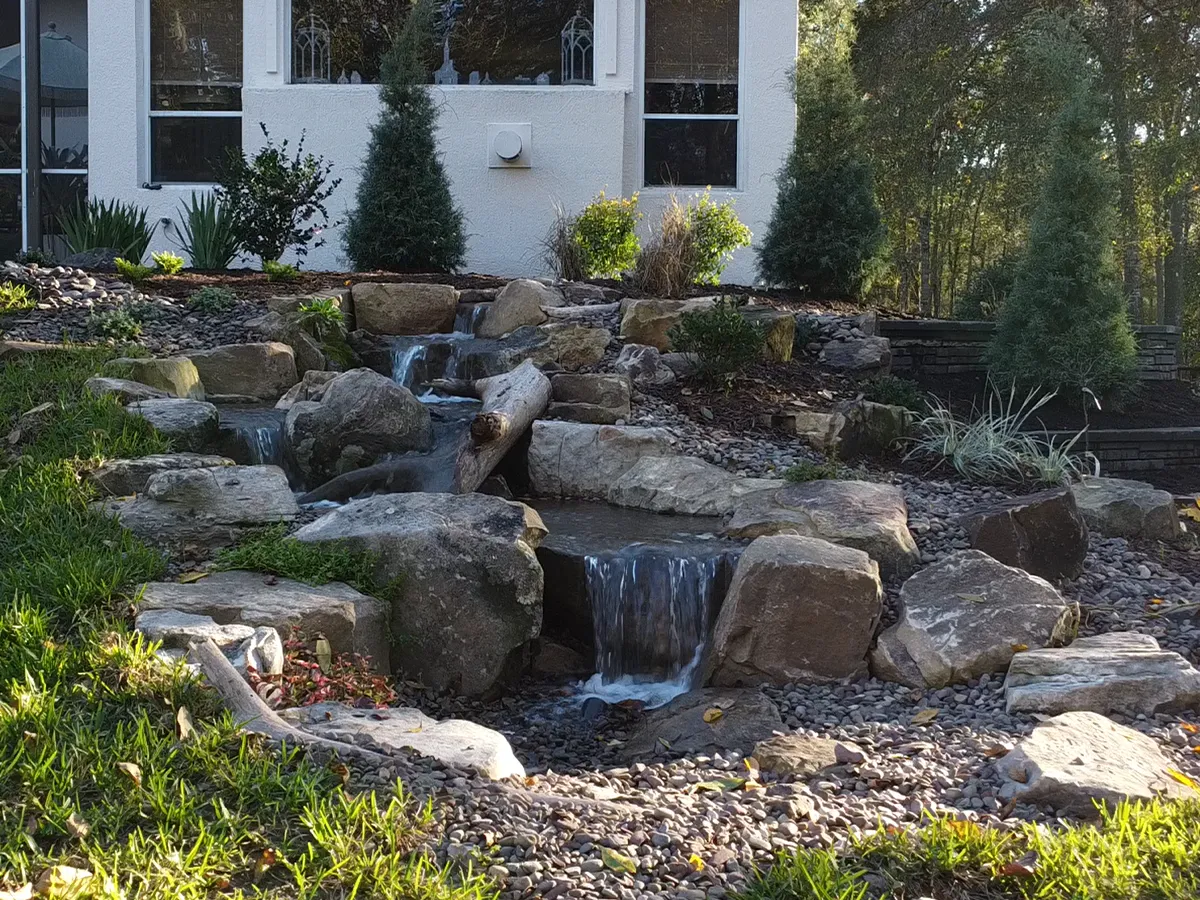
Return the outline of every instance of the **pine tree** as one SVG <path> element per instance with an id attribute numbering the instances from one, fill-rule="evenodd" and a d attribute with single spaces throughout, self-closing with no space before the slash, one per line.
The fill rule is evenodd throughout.
<path id="1" fill-rule="evenodd" d="M 798 61 L 795 87 L 798 123 L 793 148 L 779 177 L 779 191 L 768 229 L 758 252 L 760 272 L 766 281 L 804 289 L 823 297 L 851 297 L 861 288 L 866 270 L 883 245 L 885 232 L 875 194 L 872 170 L 861 142 L 863 101 L 857 87 L 846 48 L 821 47 Z"/>
<path id="2" fill-rule="evenodd" d="M 383 108 L 379 121 L 373 126 L 363 176 L 344 237 L 345 250 L 357 270 L 427 271 L 450 272 L 462 266 L 466 250 L 462 212 L 455 204 L 436 142 L 437 111 L 426 85 L 426 60 L 434 32 L 436 0 L 416 0 L 381 66 Z"/>
<path id="3" fill-rule="evenodd" d="M 1116 226 L 1113 179 L 1102 159 L 1102 114 L 1090 78 L 1077 73 L 1077 83 L 1058 116 L 1052 133 L 1048 172 L 1032 219 L 1027 252 L 1018 266 L 1013 288 L 1002 310 L 988 357 L 991 374 L 1000 381 L 1076 392 L 1088 389 L 1098 395 L 1127 385 L 1136 364 L 1136 344 L 1129 325 L 1114 249 Z M 1086 74 L 1086 62 L 1077 56 L 1076 72 Z"/>

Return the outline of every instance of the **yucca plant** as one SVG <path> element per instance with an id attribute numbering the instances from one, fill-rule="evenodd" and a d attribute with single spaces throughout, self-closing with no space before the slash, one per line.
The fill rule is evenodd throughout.
<path id="1" fill-rule="evenodd" d="M 143 258 L 157 227 L 148 223 L 146 209 L 130 203 L 92 199 L 64 212 L 60 218 L 64 238 L 72 254 L 101 249 L 117 250 L 119 256 L 136 262 Z"/>
<path id="2" fill-rule="evenodd" d="M 193 193 L 190 202 L 183 204 L 180 226 L 181 240 L 177 244 L 191 259 L 192 268 L 202 270 L 220 270 L 227 269 L 240 252 L 240 245 L 235 232 L 233 217 L 226 206 L 220 203 L 214 195 Z"/>

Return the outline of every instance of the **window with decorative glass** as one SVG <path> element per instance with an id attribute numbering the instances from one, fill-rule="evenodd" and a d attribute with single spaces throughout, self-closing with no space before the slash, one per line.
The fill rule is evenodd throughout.
<path id="1" fill-rule="evenodd" d="M 241 147 L 242 27 L 242 0 L 149 0 L 150 18 L 149 56 L 150 180 L 155 183 L 209 183 L 215 179 L 215 166 L 231 148 Z"/>
<path id="2" fill-rule="evenodd" d="M 594 83 L 594 35 L 593 0 L 446 0 L 440 8 L 436 39 L 431 43 L 428 60 L 429 82 L 441 85 L 589 85 Z M 391 44 L 401 16 L 410 4 L 404 0 L 291 0 L 291 81 L 300 84 L 354 84 L 379 82 L 381 60 Z"/>
<path id="3" fill-rule="evenodd" d="M 644 182 L 646 186 L 738 187 L 739 140 L 740 0 L 645 0 L 644 40 Z"/>

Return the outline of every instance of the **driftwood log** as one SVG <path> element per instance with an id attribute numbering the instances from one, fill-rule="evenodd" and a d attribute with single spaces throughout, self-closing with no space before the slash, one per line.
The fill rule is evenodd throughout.
<path id="1" fill-rule="evenodd" d="M 607 303 L 584 306 L 573 306 L 553 308 L 547 308 L 543 310 L 549 318 L 562 321 L 575 321 L 594 318 L 618 313 L 621 303 Z"/>
<path id="2" fill-rule="evenodd" d="M 550 381 L 531 361 L 527 360 L 511 372 L 475 382 L 474 389 L 484 406 L 470 425 L 470 440 L 461 446 L 455 464 L 453 493 L 471 493 L 479 488 L 508 451 L 514 446 L 519 438 L 548 407 L 551 395 Z"/>

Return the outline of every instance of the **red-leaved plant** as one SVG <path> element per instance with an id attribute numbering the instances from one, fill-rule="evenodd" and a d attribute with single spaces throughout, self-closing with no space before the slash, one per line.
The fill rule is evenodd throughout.
<path id="1" fill-rule="evenodd" d="M 369 656 L 342 654 L 332 657 L 322 666 L 314 643 L 310 644 L 298 628 L 293 627 L 290 638 L 284 642 L 284 668 L 281 676 L 262 676 L 252 667 L 248 667 L 248 678 L 253 689 L 274 709 L 307 706 L 326 701 L 347 702 L 358 708 L 373 709 L 384 708 L 397 699 L 389 678 L 372 672 Z"/>

